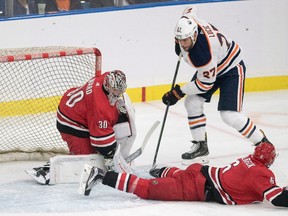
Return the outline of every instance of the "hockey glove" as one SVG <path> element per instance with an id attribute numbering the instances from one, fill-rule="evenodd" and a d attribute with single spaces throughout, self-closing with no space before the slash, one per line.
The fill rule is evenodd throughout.
<path id="1" fill-rule="evenodd" d="M 177 101 L 184 97 L 185 95 L 181 90 L 179 85 L 177 84 L 176 86 L 172 88 L 172 90 L 164 94 L 162 98 L 162 102 L 166 105 L 173 105 L 177 103 Z"/>
<path id="2" fill-rule="evenodd" d="M 152 168 L 149 172 L 149 174 L 155 178 L 161 178 L 161 176 L 163 172 L 166 168 L 167 167 L 162 167 L 164 168 L 157 168 L 159 169 L 155 168 Z"/>
<path id="3" fill-rule="evenodd" d="M 121 98 L 119 98 L 116 103 L 116 107 L 120 114 L 126 114 L 127 112 L 125 105 L 125 103 L 123 99 Z"/>

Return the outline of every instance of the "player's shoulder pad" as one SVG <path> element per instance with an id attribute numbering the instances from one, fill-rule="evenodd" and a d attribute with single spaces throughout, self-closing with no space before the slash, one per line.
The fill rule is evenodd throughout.
<path id="1" fill-rule="evenodd" d="M 208 40 L 206 36 L 201 29 L 200 27 L 199 30 L 198 36 L 196 42 L 192 49 L 191 49 L 189 53 L 189 57 L 191 61 L 195 67 L 202 67 L 208 64 L 209 64 L 212 59 L 211 47 L 210 46 Z"/>

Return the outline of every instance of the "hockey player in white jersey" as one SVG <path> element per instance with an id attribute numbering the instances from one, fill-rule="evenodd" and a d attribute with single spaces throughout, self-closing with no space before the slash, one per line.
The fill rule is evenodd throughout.
<path id="1" fill-rule="evenodd" d="M 238 44 L 225 35 L 214 26 L 208 22 L 198 17 L 196 6 L 190 6 L 185 9 L 175 28 L 175 51 L 177 55 L 182 55 L 185 62 L 197 70 L 196 71 L 190 82 L 181 87 L 177 85 L 170 91 L 163 95 L 162 100 L 165 105 L 173 105 L 180 99 L 187 95 L 184 102 L 188 118 L 188 122 L 193 139 L 193 144 L 190 150 L 182 154 L 183 161 L 188 164 L 196 158 L 203 162 L 208 160 L 205 156 L 209 154 L 207 143 L 206 130 L 206 117 L 204 113 L 204 102 L 210 102 L 212 96 L 216 90 L 220 89 L 220 94 L 218 106 L 222 120 L 228 125 L 234 128 L 241 134 L 248 139 L 255 145 L 263 141 L 268 141 L 263 132 L 247 117 L 241 113 L 244 91 L 244 87 L 246 68 L 242 58 L 242 53 Z"/>

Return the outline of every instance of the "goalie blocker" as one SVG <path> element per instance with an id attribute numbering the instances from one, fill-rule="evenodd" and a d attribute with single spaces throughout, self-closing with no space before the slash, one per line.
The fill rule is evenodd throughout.
<path id="1" fill-rule="evenodd" d="M 33 168 L 32 170 L 24 170 L 35 180 L 41 184 L 77 183 L 81 181 L 83 169 L 85 164 L 87 164 L 90 166 L 95 166 L 99 167 L 104 170 L 108 170 L 105 165 L 103 156 L 98 154 L 92 154 L 90 155 L 62 155 L 56 156 L 51 158 L 49 162 L 42 167 Z M 112 162 L 112 166 L 111 168 L 117 172 L 122 172 L 133 173 L 132 169 L 128 163 L 126 162 L 124 158 L 128 157 L 131 149 L 136 137 L 135 114 L 135 110 L 127 93 L 123 93 L 122 99 L 125 102 L 121 104 L 123 110 L 127 116 L 126 121 L 121 121 L 114 126 L 114 130 L 117 142 L 117 146 Z M 50 169 L 48 165 L 46 165 L 50 163 Z"/>

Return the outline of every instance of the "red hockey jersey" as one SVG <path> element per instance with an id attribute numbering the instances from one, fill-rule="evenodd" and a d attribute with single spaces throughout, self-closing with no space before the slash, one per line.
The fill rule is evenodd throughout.
<path id="1" fill-rule="evenodd" d="M 100 76 L 91 78 L 86 84 L 81 87 L 69 89 L 63 96 L 60 102 L 57 113 L 57 127 L 60 132 L 83 138 L 90 137 L 90 141 L 93 146 L 104 147 L 112 145 L 116 141 L 113 127 L 117 122 L 119 115 L 116 106 L 111 106 L 107 96 L 102 88 L 103 81 L 106 74 L 106 72 Z"/>
<path id="2" fill-rule="evenodd" d="M 219 193 L 222 199 L 223 203 L 230 205 L 241 204 L 247 204 L 257 202 L 262 202 L 264 198 L 271 202 L 276 197 L 281 194 L 283 189 L 276 185 L 275 177 L 272 171 L 268 169 L 262 164 L 255 160 L 252 155 L 247 156 L 247 157 L 239 159 L 233 163 L 228 166 L 222 168 L 212 167 L 208 167 L 209 180 L 213 185 Z"/>

